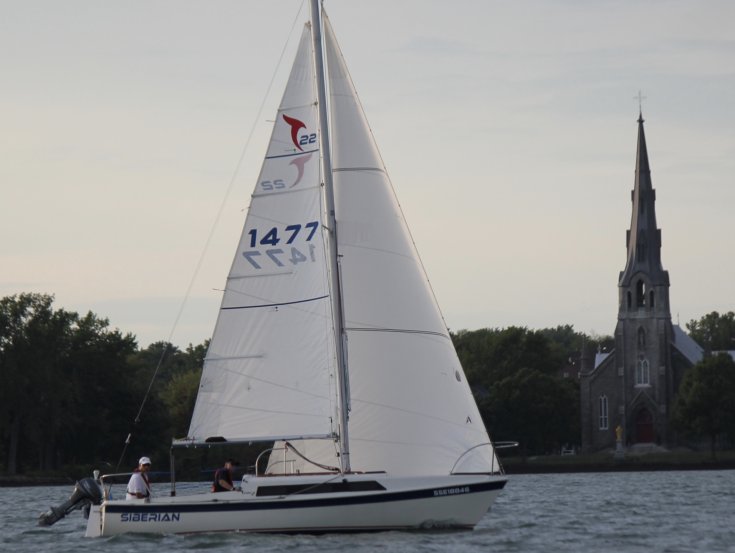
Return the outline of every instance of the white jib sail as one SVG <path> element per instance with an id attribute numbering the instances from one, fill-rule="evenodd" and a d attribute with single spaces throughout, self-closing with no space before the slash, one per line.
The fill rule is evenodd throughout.
<path id="1" fill-rule="evenodd" d="M 457 472 L 487 472 L 499 469 L 492 446 L 478 447 L 460 459 L 471 448 L 487 443 L 489 439 L 380 156 L 331 27 L 325 15 L 324 27 L 330 90 L 332 156 L 336 206 L 338 249 L 341 259 L 345 314 L 347 325 L 351 395 L 350 440 L 352 467 L 355 471 L 385 471 L 393 475 L 430 475 Z M 326 464 L 334 464 L 334 454 L 329 444 L 300 442 L 306 456 Z M 303 470 L 315 470 L 307 464 Z"/>
<path id="2" fill-rule="evenodd" d="M 253 194 L 241 239 L 229 275 L 218 319 L 207 355 L 188 438 L 198 440 L 221 436 L 228 440 L 331 436 L 335 395 L 333 337 L 324 235 L 322 229 L 323 213 L 313 50 L 309 25 L 304 30 L 276 120 L 265 160 Z"/>

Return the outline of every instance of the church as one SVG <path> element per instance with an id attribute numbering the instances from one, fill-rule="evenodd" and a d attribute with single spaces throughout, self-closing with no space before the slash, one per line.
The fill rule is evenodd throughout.
<path id="1" fill-rule="evenodd" d="M 631 194 L 632 212 L 630 227 L 626 235 L 627 261 L 618 281 L 618 317 L 614 335 L 614 346 L 611 351 L 592 356 L 583 348 L 580 377 L 582 427 L 582 452 L 592 452 L 615 447 L 617 426 L 623 428 L 623 443 L 627 446 L 638 444 L 655 444 L 669 449 L 677 445 L 676 433 L 669 427 L 667 418 L 685 372 L 703 357 L 703 349 L 677 325 L 673 325 L 669 300 L 670 276 L 661 263 L 662 231 L 657 228 L 655 208 L 656 193 L 653 189 L 642 116 L 638 120 L 638 137 L 634 188 Z"/>

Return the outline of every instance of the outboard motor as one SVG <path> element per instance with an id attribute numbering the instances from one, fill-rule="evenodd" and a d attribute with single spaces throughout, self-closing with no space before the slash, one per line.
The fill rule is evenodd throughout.
<path id="1" fill-rule="evenodd" d="M 92 478 L 84 478 L 76 483 L 75 489 L 69 500 L 66 501 L 57 507 L 51 507 L 48 511 L 41 514 L 39 518 L 41 519 L 40 524 L 50 526 L 70 513 L 81 508 L 85 507 L 85 514 L 88 514 L 90 505 L 97 505 L 101 504 L 103 496 L 103 492 L 99 484 Z"/>

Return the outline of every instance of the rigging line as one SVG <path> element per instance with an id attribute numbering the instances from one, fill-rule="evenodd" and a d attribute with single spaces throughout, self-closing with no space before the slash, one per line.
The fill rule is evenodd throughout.
<path id="1" fill-rule="evenodd" d="M 340 478 L 343 478 L 343 474 L 340 473 L 333 477 L 325 481 L 299 491 L 293 492 L 291 494 L 287 494 L 283 497 L 285 498 L 302 493 L 305 493 L 311 490 Z M 324 465 L 320 465 L 311 461 L 308 461 L 322 468 L 326 468 Z M 331 469 L 334 467 L 327 467 L 327 469 Z M 333 469 L 339 472 L 339 469 Z"/>
<path id="2" fill-rule="evenodd" d="M 255 119 L 227 190 L 204 248 L 176 317 L 167 342 L 170 343 L 183 311 L 214 234 L 241 167 L 256 127 L 266 103 L 270 91 L 279 69 L 304 3 L 303 0 L 294 20 L 287 39 L 278 61 Z M 165 345 L 134 422 L 138 424 L 143 409 L 148 397 L 167 350 Z M 126 443 L 123 456 L 127 447 Z M 122 461 L 122 456 L 118 466 Z"/>
<path id="3" fill-rule="evenodd" d="M 339 472 L 340 469 L 322 464 L 311 460 L 306 457 L 297 450 L 290 442 L 286 441 L 285 443 L 287 447 L 291 448 L 292 451 L 298 456 L 304 460 L 318 467 L 326 470 Z"/>

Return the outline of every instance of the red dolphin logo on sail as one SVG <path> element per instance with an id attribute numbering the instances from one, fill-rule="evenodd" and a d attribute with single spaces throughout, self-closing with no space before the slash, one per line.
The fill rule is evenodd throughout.
<path id="1" fill-rule="evenodd" d="M 304 151 L 301 147 L 298 142 L 298 131 L 302 128 L 306 129 L 306 125 L 301 121 L 283 114 L 283 118 L 285 122 L 291 126 L 291 137 L 293 142 L 299 150 Z"/>
<path id="2" fill-rule="evenodd" d="M 298 175 L 296 181 L 288 188 L 293 188 L 301 181 L 304 174 L 304 167 L 306 163 L 310 160 L 313 154 L 309 153 L 308 155 L 295 157 L 290 163 L 289 165 L 294 165 L 298 169 Z"/>

